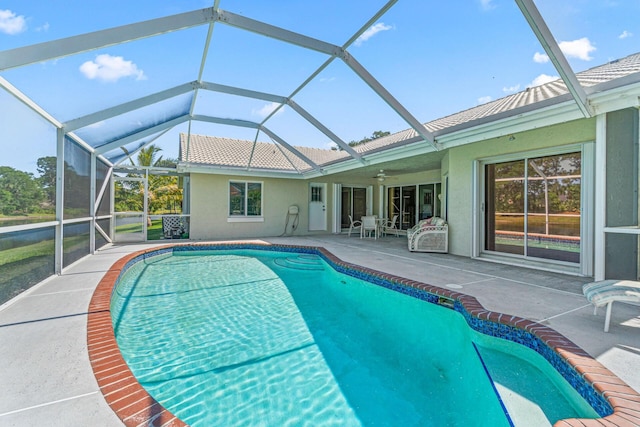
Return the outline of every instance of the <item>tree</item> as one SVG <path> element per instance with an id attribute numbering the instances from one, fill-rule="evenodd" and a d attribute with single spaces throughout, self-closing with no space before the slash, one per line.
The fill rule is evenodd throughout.
<path id="1" fill-rule="evenodd" d="M 56 194 L 56 179 L 57 159 L 53 156 L 49 156 L 45 157 L 42 157 L 37 160 L 37 170 L 41 175 L 37 179 L 44 193 L 48 203 L 55 206 Z"/>
<path id="2" fill-rule="evenodd" d="M 148 178 L 148 209 L 149 213 L 177 212 L 181 210 L 182 198 L 182 189 L 179 188 L 177 176 L 160 175 L 150 174 Z M 142 210 L 141 204 L 143 187 L 134 185 L 123 185 L 120 183 L 116 188 L 116 209 L 120 211 L 138 211 Z M 161 155 L 157 156 L 163 149 L 153 144 L 140 150 L 137 155 L 137 166 L 175 168 L 177 161 L 172 159 L 164 159 Z M 131 159 L 132 165 L 136 165 Z"/>
<path id="3" fill-rule="evenodd" d="M 44 195 L 33 174 L 17 170 L 7 166 L 2 166 L 0 169 L 0 212 L 5 215 L 20 214 L 27 214 L 39 209 L 40 205 L 43 201 Z"/>
<path id="4" fill-rule="evenodd" d="M 367 137 L 365 137 L 362 139 L 358 141 L 351 141 L 347 144 L 351 147 L 357 146 L 374 140 L 386 136 L 390 135 L 390 131 L 374 131 L 371 136 Z M 332 147 L 332 150 L 344 150 L 340 147 Z"/>

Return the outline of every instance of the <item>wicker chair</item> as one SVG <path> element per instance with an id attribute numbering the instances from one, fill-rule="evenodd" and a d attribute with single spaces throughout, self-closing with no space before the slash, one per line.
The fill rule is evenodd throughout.
<path id="1" fill-rule="evenodd" d="M 448 252 L 448 225 L 442 218 L 436 217 L 420 221 L 413 227 L 407 231 L 408 247 L 409 251 L 426 252 L 439 252 L 444 253 Z"/>

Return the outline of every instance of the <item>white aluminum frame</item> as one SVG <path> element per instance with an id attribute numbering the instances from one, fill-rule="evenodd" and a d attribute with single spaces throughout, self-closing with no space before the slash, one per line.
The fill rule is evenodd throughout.
<path id="1" fill-rule="evenodd" d="M 594 188 L 595 184 L 592 172 L 595 170 L 595 145 L 593 141 L 577 143 L 488 157 L 475 160 L 473 164 L 473 189 L 471 211 L 471 257 L 512 264 L 536 266 L 542 269 L 586 276 L 592 275 L 594 266 L 594 239 L 592 233 L 594 226 L 594 216 L 588 213 L 594 209 Z M 483 243 L 485 239 L 484 217 L 486 208 L 484 200 L 485 186 L 484 165 L 519 160 L 526 158 L 557 155 L 571 152 L 581 152 L 581 189 L 580 260 L 578 264 L 566 262 L 488 251 L 483 250 Z"/>

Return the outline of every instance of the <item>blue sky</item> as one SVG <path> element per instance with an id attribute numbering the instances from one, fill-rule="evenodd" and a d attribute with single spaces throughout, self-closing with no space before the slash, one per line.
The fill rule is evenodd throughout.
<path id="1" fill-rule="evenodd" d="M 348 51 L 422 123 L 485 103 L 558 77 L 556 72 L 513 0 L 454 0 L 450 1 L 398 0 Z M 61 121 L 65 121 L 197 79 L 208 27 L 203 26 L 5 71 L 0 75 Z M 213 6 L 213 0 L 95 1 L 3 0 L 0 4 L 0 51 L 103 29 Z M 289 96 L 328 58 L 324 55 L 221 24 L 215 25 L 203 75 L 205 81 Z M 578 72 L 639 51 L 639 0 L 536 0 L 536 4 L 574 70 Z M 336 60 L 292 98 L 345 141 L 358 140 L 378 130 L 396 132 L 409 127 L 342 61 Z M 325 1 L 282 0 L 267 3 L 263 0 L 219 0 L 222 9 L 341 46 L 387 2 L 379 0 Z M 35 173 L 36 158 L 55 154 L 55 132 L 0 89 L 0 143 L 7 154 L 17 141 L 20 148 L 9 157 L 3 154 L 0 163 Z M 259 122 L 274 108 L 270 103 L 201 91 L 194 112 Z M 143 111 L 98 124 L 81 133 L 89 141 L 125 133 L 141 123 L 154 123 L 187 107 L 190 101 L 182 97 Z M 265 124 L 292 145 L 328 148 L 328 139 L 286 107 Z M 254 140 L 256 131 L 194 122 L 191 132 Z M 178 157 L 178 133 L 187 131 L 186 124 L 174 128 L 157 141 L 166 157 Z M 259 134 L 259 140 L 269 141 L 265 134 Z"/>

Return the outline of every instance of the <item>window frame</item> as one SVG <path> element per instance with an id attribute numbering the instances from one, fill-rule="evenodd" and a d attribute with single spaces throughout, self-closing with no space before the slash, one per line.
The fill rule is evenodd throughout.
<path id="1" fill-rule="evenodd" d="M 589 276 L 593 271 L 593 218 L 594 202 L 593 198 L 594 180 L 594 142 L 589 140 L 584 142 L 518 152 L 478 159 L 474 161 L 474 181 L 472 224 L 472 258 L 478 258 L 519 265 L 526 265 L 549 270 Z M 485 210 L 485 165 L 519 160 L 530 158 L 566 154 L 573 152 L 581 152 L 581 199 L 580 204 L 581 214 L 580 237 L 580 263 L 569 263 L 556 260 L 521 256 L 484 250 L 485 232 L 484 220 Z"/>
<path id="2" fill-rule="evenodd" d="M 264 222 L 264 181 L 241 180 L 229 179 L 227 185 L 227 222 Z M 242 184 L 244 186 L 243 203 L 243 214 L 231 214 L 231 207 L 232 203 L 231 198 L 231 188 L 232 184 L 238 185 Z M 252 215 L 248 213 L 249 209 L 249 185 L 257 183 L 260 187 L 260 215 Z"/>

